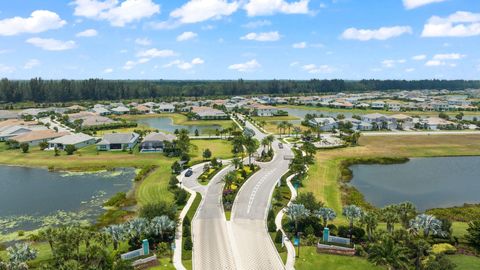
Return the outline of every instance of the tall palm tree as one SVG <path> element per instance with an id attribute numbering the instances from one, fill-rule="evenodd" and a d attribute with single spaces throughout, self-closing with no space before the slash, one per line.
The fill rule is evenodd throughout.
<path id="1" fill-rule="evenodd" d="M 324 228 L 328 226 L 327 225 L 328 221 L 331 221 L 335 219 L 336 218 L 336 214 L 334 210 L 330 208 L 325 207 L 321 207 L 323 208 L 320 208 L 314 212 L 314 215 L 322 219 Z"/>
<path id="2" fill-rule="evenodd" d="M 288 134 L 290 137 L 291 133 L 291 129 L 293 128 L 293 124 L 290 122 L 286 122 L 286 124 L 285 125 L 288 130 Z"/>
<path id="3" fill-rule="evenodd" d="M 227 189 L 230 189 L 232 185 L 237 179 L 237 175 L 236 171 L 230 171 L 232 172 L 228 172 L 223 178 L 222 181 L 224 182 Z"/>
<path id="4" fill-rule="evenodd" d="M 277 124 L 277 129 L 279 132 L 281 137 L 282 133 L 282 132 L 285 128 L 285 124 L 282 122 L 281 122 Z"/>
<path id="5" fill-rule="evenodd" d="M 403 226 L 406 230 L 409 226 L 409 221 L 416 216 L 416 208 L 413 203 L 409 202 L 403 202 L 398 205 L 398 209 L 399 218 Z"/>
<path id="6" fill-rule="evenodd" d="M 293 132 L 295 136 L 296 139 L 298 137 L 298 133 L 299 135 L 301 133 L 301 129 L 298 127 L 293 127 Z"/>
<path id="7" fill-rule="evenodd" d="M 361 223 L 364 224 L 366 226 L 366 230 L 368 238 L 371 241 L 373 241 L 373 236 L 374 232 L 378 225 L 378 216 L 375 212 L 371 211 L 372 212 L 366 212 L 363 216 L 362 214 Z"/>
<path id="8" fill-rule="evenodd" d="M 285 212 L 288 218 L 294 222 L 295 226 L 295 233 L 299 232 L 298 231 L 298 223 L 301 219 L 306 217 L 310 215 L 310 211 L 308 209 L 307 210 L 303 204 L 295 204 L 293 203 L 288 206 L 287 207 Z"/>
<path id="9" fill-rule="evenodd" d="M 234 168 L 237 169 L 241 168 L 243 166 L 243 162 L 242 159 L 241 159 L 237 157 L 236 157 L 232 159 L 232 165 L 234 165 Z"/>
<path id="10" fill-rule="evenodd" d="M 349 221 L 350 231 L 349 229 L 350 240 L 352 240 L 352 237 L 353 225 L 355 221 L 361 218 L 363 212 L 361 208 L 355 205 L 349 205 L 344 207 L 342 213 Z"/>
<path id="11" fill-rule="evenodd" d="M 117 250 L 118 248 L 118 243 L 123 240 L 124 240 L 126 232 L 124 226 L 120 225 L 112 225 L 105 228 L 104 231 L 111 239 L 113 243 L 114 250 Z"/>
<path id="12" fill-rule="evenodd" d="M 261 144 L 264 148 L 263 150 L 264 152 L 266 148 L 269 144 L 269 141 L 267 137 L 265 137 L 261 140 Z"/>
<path id="13" fill-rule="evenodd" d="M 386 236 L 381 241 L 370 246 L 368 253 L 368 260 L 377 265 L 382 265 L 386 266 L 390 270 L 397 270 L 408 269 L 409 259 L 407 255 L 408 249 L 404 247 L 397 245 L 391 237 Z"/>
<path id="14" fill-rule="evenodd" d="M 257 150 L 257 146 L 255 141 L 253 138 L 249 137 L 248 136 L 244 142 L 245 149 L 247 152 L 249 159 L 249 164 L 253 164 L 252 163 L 251 159 L 253 155 L 256 151 Z"/>
<path id="15" fill-rule="evenodd" d="M 275 139 L 275 138 L 274 136 L 270 134 L 271 135 L 269 135 L 265 138 L 268 140 L 269 144 L 269 151 L 273 150 L 272 149 L 272 145 Z"/>
<path id="16" fill-rule="evenodd" d="M 399 215 L 398 206 L 396 205 L 388 205 L 381 210 L 382 218 L 383 221 L 386 222 L 387 231 L 391 234 L 394 230 L 394 227 L 395 223 L 399 222 Z"/>

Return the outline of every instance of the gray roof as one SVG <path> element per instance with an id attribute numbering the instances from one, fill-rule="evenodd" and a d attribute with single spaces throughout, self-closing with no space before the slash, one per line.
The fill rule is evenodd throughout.
<path id="1" fill-rule="evenodd" d="M 74 145 L 80 143 L 89 141 L 93 139 L 95 139 L 94 138 L 88 135 L 81 133 L 77 133 L 79 134 L 75 134 L 67 135 L 54 139 L 48 142 L 51 143 L 61 144 L 68 145 Z"/>
<path id="2" fill-rule="evenodd" d="M 152 141 L 169 141 L 171 142 L 176 139 L 176 136 L 175 136 L 171 134 L 167 134 L 160 132 L 156 133 L 151 133 L 146 136 L 145 137 L 143 141 L 143 142 Z"/>
<path id="3" fill-rule="evenodd" d="M 13 111 L 4 110 L 0 110 L 0 119 L 14 119 L 19 117 L 18 113 Z"/>
<path id="4" fill-rule="evenodd" d="M 125 144 L 134 143 L 139 137 L 140 136 L 136 133 L 114 133 L 110 134 L 106 134 L 98 144 L 100 145 L 111 144 Z"/>

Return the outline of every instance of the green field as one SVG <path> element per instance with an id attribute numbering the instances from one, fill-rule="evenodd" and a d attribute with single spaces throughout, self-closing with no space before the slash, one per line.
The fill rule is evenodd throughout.
<path id="1" fill-rule="evenodd" d="M 476 257 L 463 255 L 453 255 L 448 257 L 457 267 L 454 269 L 459 270 L 479 270 L 480 268 L 480 257 Z"/>
<path id="2" fill-rule="evenodd" d="M 317 253 L 315 247 L 300 247 L 300 257 L 296 259 L 295 264 L 295 269 L 300 270 L 316 270 L 320 269 L 337 270 L 349 270 L 353 269 L 358 270 L 379 270 L 384 268 L 379 267 L 372 264 L 365 259 L 358 257 L 352 257 L 335 255 L 321 254 Z"/>
<path id="3" fill-rule="evenodd" d="M 154 114 L 132 115 L 125 115 L 120 117 L 125 120 L 134 121 L 140 119 L 152 118 L 156 118 L 163 117 L 172 119 L 175 125 L 186 125 L 184 126 L 193 125 L 200 125 L 198 126 L 206 125 L 204 126 L 213 125 L 219 125 L 223 128 L 228 128 L 232 126 L 233 121 L 229 120 L 189 120 L 184 114 L 176 113 L 167 113 L 163 114 Z"/>

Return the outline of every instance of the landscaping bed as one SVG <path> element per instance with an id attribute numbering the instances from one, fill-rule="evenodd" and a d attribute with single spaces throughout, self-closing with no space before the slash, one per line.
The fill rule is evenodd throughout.
<path id="1" fill-rule="evenodd" d="M 222 197 L 222 200 L 227 220 L 229 220 L 232 207 L 237 194 L 241 187 L 246 181 L 247 179 L 260 169 L 258 165 L 244 165 L 243 167 L 229 173 L 225 176 L 223 180 L 225 184 Z"/>

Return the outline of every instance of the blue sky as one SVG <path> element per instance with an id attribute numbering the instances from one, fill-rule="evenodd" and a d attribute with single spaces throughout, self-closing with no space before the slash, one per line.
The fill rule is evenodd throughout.
<path id="1" fill-rule="evenodd" d="M 237 0 L 66 0 L 17 0 L 3 2 L 0 6 L 0 76 L 15 79 L 26 79 L 37 76 L 49 79 L 81 79 L 85 78 L 130 79 L 308 79 L 314 78 L 366 79 L 480 79 L 480 3 L 476 0 Z"/>

